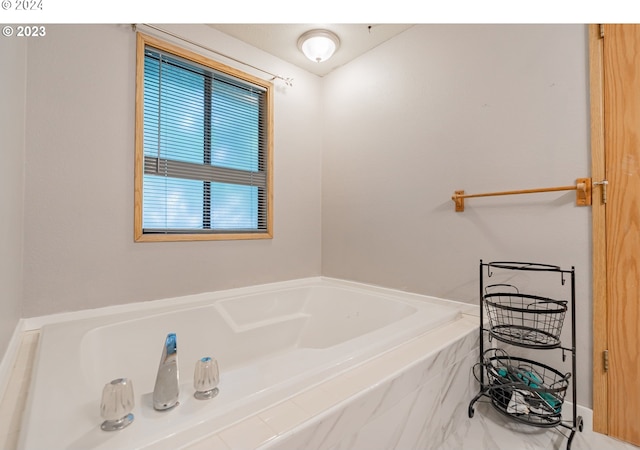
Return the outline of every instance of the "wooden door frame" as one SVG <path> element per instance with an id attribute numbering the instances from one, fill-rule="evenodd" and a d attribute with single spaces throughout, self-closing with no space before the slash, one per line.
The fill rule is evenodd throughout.
<path id="1" fill-rule="evenodd" d="M 604 352 L 608 347 L 607 296 L 606 251 L 606 227 L 605 206 L 601 200 L 602 186 L 598 189 L 594 189 L 592 207 L 592 264 L 593 300 L 592 304 L 593 320 L 593 430 L 608 435 L 608 396 L 607 375 L 604 369 L 603 358 Z M 593 24 L 588 26 L 589 44 L 590 107 L 591 160 L 592 181 L 598 182 L 606 179 L 604 135 L 604 77 L 603 40 L 601 36 L 601 25 Z"/>

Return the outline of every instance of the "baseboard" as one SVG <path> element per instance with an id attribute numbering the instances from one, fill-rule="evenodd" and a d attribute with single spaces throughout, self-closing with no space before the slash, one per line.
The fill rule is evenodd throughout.
<path id="1" fill-rule="evenodd" d="M 583 431 L 593 432 L 593 410 L 584 406 L 578 404 L 576 410 L 578 416 L 582 417 L 583 423 Z M 573 402 L 565 401 L 562 407 L 562 415 L 563 419 L 570 422 L 572 420 Z"/>
<path id="2" fill-rule="evenodd" d="M 24 319 L 19 319 L 18 323 L 17 323 L 6 350 L 0 362 L 0 402 L 4 396 L 4 395 L 12 373 L 12 371 L 16 361 L 22 340 L 22 334 L 24 330 Z"/>

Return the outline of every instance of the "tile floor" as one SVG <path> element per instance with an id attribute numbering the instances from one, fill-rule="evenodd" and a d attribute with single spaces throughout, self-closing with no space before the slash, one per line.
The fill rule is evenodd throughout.
<path id="1" fill-rule="evenodd" d="M 490 404 L 480 399 L 475 407 L 475 413 L 473 418 L 464 417 L 456 427 L 454 434 L 447 440 L 446 446 L 437 450 L 563 450 L 567 448 L 568 439 L 562 433 L 569 435 L 571 430 L 561 427 L 550 429 L 543 429 L 529 426 L 525 424 L 515 423 L 494 410 Z M 571 446 L 571 450 L 636 450 L 640 448 L 588 430 L 581 432 L 576 432 Z"/>

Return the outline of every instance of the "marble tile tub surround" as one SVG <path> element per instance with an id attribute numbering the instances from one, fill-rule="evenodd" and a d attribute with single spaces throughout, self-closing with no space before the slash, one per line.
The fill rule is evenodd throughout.
<path id="1" fill-rule="evenodd" d="M 354 436 L 358 431 L 405 399 L 410 398 L 419 390 L 430 393 L 427 397 L 448 404 L 451 397 L 452 403 L 465 402 L 471 393 L 470 370 L 477 357 L 478 338 L 476 318 L 465 315 L 462 319 L 429 332 L 346 373 L 314 387 L 214 435 L 206 437 L 189 448 L 219 448 L 220 440 L 230 449 L 257 448 L 265 450 L 307 449 L 329 449 Z M 433 442 L 437 433 L 441 443 L 451 431 L 449 425 L 436 428 L 429 438 Z M 430 412 L 435 403 L 419 409 Z M 451 417 L 451 412 L 443 411 L 442 417 Z M 395 416 L 395 421 L 404 419 Z"/>
<path id="2" fill-rule="evenodd" d="M 273 445 L 268 445 L 263 448 L 282 450 L 305 448 L 337 450 L 350 449 L 439 449 L 449 438 L 458 423 L 454 418 L 464 411 L 468 395 L 473 390 L 469 375 L 471 366 L 476 362 L 476 350 L 472 349 L 461 359 L 458 352 L 454 363 L 433 370 L 439 363 L 437 359 L 421 361 L 395 379 L 384 382 L 359 395 L 343 407 L 327 411 L 318 421 L 296 431 Z M 440 355 L 446 360 L 444 353 L 460 351 L 469 344 L 474 342 L 472 338 L 457 343 Z"/>

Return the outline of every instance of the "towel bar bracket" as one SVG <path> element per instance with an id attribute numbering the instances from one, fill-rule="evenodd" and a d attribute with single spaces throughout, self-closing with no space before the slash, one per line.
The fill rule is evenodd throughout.
<path id="1" fill-rule="evenodd" d="M 592 205 L 592 182 L 591 178 L 578 178 L 576 181 L 576 206 L 588 206 Z"/>
<path id="2" fill-rule="evenodd" d="M 458 212 L 463 212 L 464 210 L 464 195 L 465 191 L 463 190 L 457 190 L 452 198 L 454 200 L 455 204 L 455 211 Z"/>

